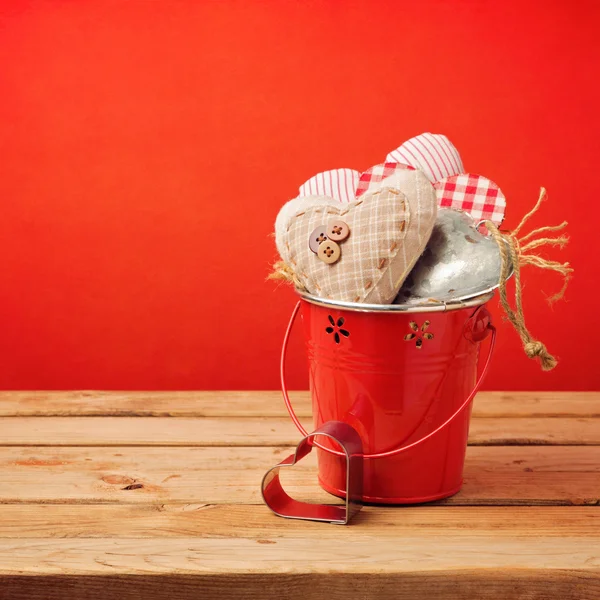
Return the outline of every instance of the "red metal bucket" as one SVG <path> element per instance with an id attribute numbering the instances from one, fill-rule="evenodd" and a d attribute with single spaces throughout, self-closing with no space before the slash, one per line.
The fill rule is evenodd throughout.
<path id="1" fill-rule="evenodd" d="M 301 311 L 308 356 L 314 423 L 316 429 L 331 421 L 341 421 L 350 425 L 359 433 L 363 447 L 362 501 L 370 503 L 407 504 L 426 502 L 451 496 L 460 490 L 468 435 L 472 400 L 484 377 L 492 354 L 495 332 L 485 305 L 492 295 L 486 295 L 460 304 L 429 307 L 379 306 L 334 302 L 306 296 L 297 304 L 285 337 L 281 364 L 282 386 L 285 400 L 293 420 L 303 435 L 309 435 L 299 422 L 290 403 L 285 384 L 285 358 L 287 343 L 296 315 Z M 326 491 L 339 496 L 346 495 L 346 457 L 333 442 L 327 440 L 318 443 L 319 482 Z M 477 376 L 480 343 L 491 331 L 492 337 L 488 355 L 481 376 Z"/>

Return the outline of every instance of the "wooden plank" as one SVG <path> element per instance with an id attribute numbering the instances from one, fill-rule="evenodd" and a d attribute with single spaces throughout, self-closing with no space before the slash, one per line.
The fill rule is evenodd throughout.
<path id="1" fill-rule="evenodd" d="M 200 418 L 176 417 L 163 418 L 145 417 L 13 417 L 0 420 L 0 445 L 61 446 L 203 446 L 269 446 L 295 444 L 300 436 L 289 419 L 277 418 L 226 418 L 222 417 Z"/>
<path id="2" fill-rule="evenodd" d="M 91 503 L 162 504 L 173 502 L 200 504 L 262 504 L 259 487 L 264 472 L 290 453 L 290 447 L 256 448 L 195 448 L 125 447 L 103 448 L 82 447 L 64 448 L 0 447 L 0 503 Z M 472 446 L 467 451 L 464 488 L 459 494 L 445 501 L 448 505 L 595 505 L 600 503 L 600 447 L 561 446 L 489 447 Z M 316 486 L 316 458 L 313 453 L 292 469 L 282 470 L 282 477 L 291 494 L 303 499 L 319 502 L 332 502 L 332 498 Z"/>
<path id="3" fill-rule="evenodd" d="M 492 569 L 513 571 L 528 570 L 543 572 L 550 570 L 573 570 L 600 575 L 600 538 L 563 536 L 558 544 L 556 537 L 537 536 L 524 540 L 518 536 L 494 538 L 492 544 L 489 535 L 423 537 L 410 534 L 399 539 L 376 540 L 359 527 L 346 527 L 332 534 L 315 536 L 313 531 L 302 536 L 265 539 L 220 536 L 201 537 L 162 538 L 158 544 L 154 539 L 134 538 L 0 539 L 0 574 L 19 574 L 25 571 L 29 574 L 142 574 L 197 573 L 230 575 L 253 573 L 285 573 L 326 574 L 332 572 L 351 574 L 370 574 L 427 573 L 440 570 L 457 571 L 465 569 L 475 572 Z"/>
<path id="4" fill-rule="evenodd" d="M 218 417 L 285 417 L 287 413 L 279 391 L 230 391 L 115 392 L 93 391 L 0 391 L 0 416 L 139 416 Z M 600 392 L 479 392 L 474 404 L 473 415 L 479 417 L 561 417 L 600 417 Z M 311 417 L 311 409 L 308 391 L 290 392 L 298 414 L 302 417 Z"/>
<path id="5" fill-rule="evenodd" d="M 132 538 L 212 537 L 220 536 L 267 540 L 314 535 L 320 537 L 338 538 L 344 543 L 346 530 L 341 533 L 320 523 L 289 520 L 276 517 L 265 506 L 247 505 L 169 504 L 143 505 L 82 505 L 15 504 L 1 506 L 0 538 Z M 354 532 L 379 539 L 402 538 L 407 535 L 436 538 L 440 536 L 467 537 L 486 534 L 494 538 L 519 536 L 520 538 L 577 536 L 597 541 L 600 537 L 600 507 L 423 507 L 386 507 L 366 506 L 352 523 L 361 530 Z"/>
<path id="6" fill-rule="evenodd" d="M 211 417 L 205 418 L 172 417 L 13 417 L 0 420 L 0 446 L 20 445 L 43 446 L 113 446 L 117 445 L 170 446 L 275 446 L 296 444 L 300 436 L 289 419 L 256 417 L 242 418 Z M 479 445 L 535 444 L 586 445 L 600 445 L 600 428 L 598 419 L 582 417 L 538 418 L 494 418 L 472 419 L 469 443 Z"/>
<path id="7" fill-rule="evenodd" d="M 333 570 L 329 573 L 309 574 L 295 567 L 301 561 L 295 556 L 285 572 L 270 572 L 267 565 L 263 573 L 250 573 L 238 572 L 234 574 L 164 572 L 158 577 L 150 570 L 135 575 L 95 574 L 90 575 L 28 574 L 0 577 L 0 600 L 53 600 L 88 597 L 97 600 L 197 600 L 217 599 L 222 600 L 321 600 L 325 598 L 333 600 L 345 600 L 356 598 L 363 600 L 414 600 L 418 598 L 442 600 L 521 600 L 525 599 L 596 600 L 600 597 L 600 579 L 597 571 L 589 567 L 582 569 L 519 568 L 513 565 L 509 568 L 497 569 L 460 568 L 460 570 L 432 570 L 423 572 L 377 573 L 350 573 Z M 39 559 L 43 560 L 46 556 L 40 553 Z"/>
<path id="8" fill-rule="evenodd" d="M 600 419 L 583 417 L 529 418 L 491 418 L 474 418 L 471 423 L 469 438 L 469 444 L 476 445 L 533 445 L 537 444 L 584 445 L 600 445 Z"/>

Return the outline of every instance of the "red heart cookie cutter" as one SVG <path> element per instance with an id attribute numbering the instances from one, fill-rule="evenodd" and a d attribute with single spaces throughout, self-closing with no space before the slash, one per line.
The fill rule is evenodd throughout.
<path id="1" fill-rule="evenodd" d="M 362 509 L 363 455 L 362 442 L 359 435 L 353 427 L 341 421 L 328 421 L 319 428 L 303 438 L 297 446 L 296 451 L 267 472 L 263 478 L 261 488 L 262 496 L 266 504 L 276 515 L 287 518 L 342 524 L 347 524 Z M 282 467 L 291 467 L 311 452 L 315 444 L 314 438 L 319 436 L 327 437 L 337 443 L 346 458 L 346 496 L 344 505 L 334 505 L 316 504 L 295 500 L 286 493 L 281 484 L 279 472 Z"/>

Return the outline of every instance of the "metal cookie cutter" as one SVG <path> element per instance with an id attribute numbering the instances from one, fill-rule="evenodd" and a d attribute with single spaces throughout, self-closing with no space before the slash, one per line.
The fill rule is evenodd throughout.
<path id="1" fill-rule="evenodd" d="M 328 421 L 301 440 L 294 453 L 269 470 L 263 478 L 261 488 L 262 496 L 266 504 L 276 515 L 287 518 L 325 522 L 346 525 L 362 509 L 363 463 L 363 453 L 362 442 L 359 435 L 353 427 L 346 423 L 338 421 Z M 338 443 L 346 458 L 346 496 L 344 505 L 330 505 L 301 502 L 290 497 L 283 488 L 280 481 L 279 472 L 282 467 L 291 467 L 311 452 L 313 447 L 319 444 L 313 439 L 319 436 L 326 437 Z"/>

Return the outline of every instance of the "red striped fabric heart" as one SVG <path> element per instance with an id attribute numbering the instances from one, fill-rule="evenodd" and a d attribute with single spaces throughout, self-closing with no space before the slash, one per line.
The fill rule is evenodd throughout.
<path id="1" fill-rule="evenodd" d="M 343 203 L 348 203 L 356 199 L 355 193 L 361 174 L 357 171 L 345 168 L 326 171 L 317 174 L 305 182 L 299 189 L 299 196 L 303 197 L 308 196 L 317 196 L 322 195 L 334 198 Z"/>
<path id="2" fill-rule="evenodd" d="M 458 151 L 446 136 L 439 134 L 424 133 L 406 141 L 398 148 L 389 153 L 385 162 L 395 162 L 409 165 L 424 172 L 430 181 L 435 182 L 464 172 L 464 168 Z"/>

